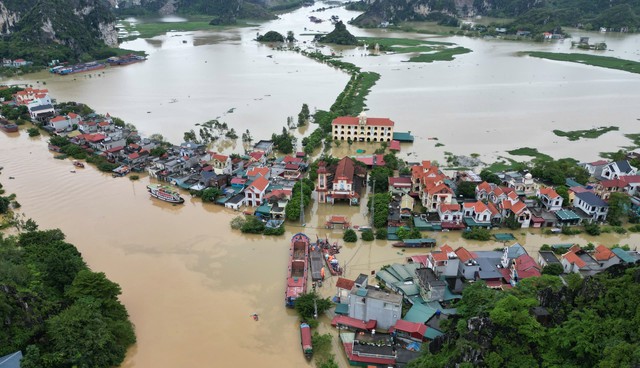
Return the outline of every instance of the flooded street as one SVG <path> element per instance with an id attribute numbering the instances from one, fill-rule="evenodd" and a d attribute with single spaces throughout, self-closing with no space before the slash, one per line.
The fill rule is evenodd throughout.
<path id="1" fill-rule="evenodd" d="M 74 173 L 70 160 L 56 160 L 46 146 L 46 137 L 29 138 L 24 130 L 15 134 L 0 133 L 0 180 L 8 193 L 15 193 L 25 215 L 36 220 L 41 229 L 60 228 L 78 248 L 93 271 L 103 272 L 122 287 L 122 298 L 136 327 L 137 343 L 129 352 L 123 367 L 310 367 L 300 351 L 297 315 L 284 307 L 284 290 L 290 237 L 297 232 L 341 241 L 343 231 L 323 229 L 328 215 L 348 215 L 353 225 L 365 225 L 369 221 L 364 207 L 313 204 L 307 211 L 305 228 L 288 223 L 286 235 L 278 237 L 249 236 L 230 230 L 229 221 L 239 213 L 189 198 L 179 207 L 150 198 L 146 190 L 147 177 L 135 182 L 106 175 L 89 166 Z M 445 150 L 459 154 L 481 153 L 487 162 L 509 149 L 528 146 L 557 157 L 569 156 L 584 160 L 596 159 L 600 151 L 614 151 L 630 142 L 621 134 L 638 132 L 640 75 L 592 67 L 517 56 L 517 50 L 547 50 L 569 52 L 571 42 L 534 44 L 454 37 L 437 38 L 474 50 L 451 61 L 428 64 L 405 63 L 409 55 L 362 56 L 359 49 L 341 49 L 344 60 L 383 75 L 367 99 L 368 115 L 394 119 L 398 131 L 410 131 L 417 136 L 414 145 L 403 145 L 402 157 L 414 161 L 425 159 L 444 160 Z M 328 109 L 349 79 L 348 75 L 292 52 L 275 51 L 252 40 L 257 32 L 293 30 L 300 41 L 312 39 L 299 33 L 332 30 L 328 21 L 318 25 L 307 21 L 311 10 L 324 5 L 319 1 L 315 7 L 300 9 L 258 26 L 215 32 L 175 32 L 151 39 L 130 41 L 122 46 L 148 52 L 148 61 L 123 67 L 105 69 L 104 74 L 59 76 L 44 72 L 9 81 L 48 88 L 57 101 L 77 100 L 134 124 L 145 134 L 160 133 L 175 143 L 181 142 L 184 130 L 197 129 L 194 124 L 217 118 L 235 128 L 239 135 L 248 128 L 256 139 L 267 138 L 286 124 L 287 116 L 296 116 L 304 102 L 312 109 Z M 398 251 L 386 240 L 345 244 L 337 258 L 346 266 L 349 279 L 426 250 Z M 517 238 L 533 256 L 540 245 L 566 242 L 637 245 L 640 235 L 547 236 L 534 229 L 514 232 Z M 619 125 L 620 132 L 610 132 L 596 140 L 568 141 L 552 134 L 551 129 L 586 129 L 604 125 Z M 612 55 L 637 60 L 640 36 L 606 37 Z M 457 233 L 428 233 L 439 245 L 464 246 L 471 250 L 502 248 L 501 242 L 469 243 Z M 384 31 L 349 28 L 355 35 L 429 38 L 425 35 L 395 34 Z M 327 18 L 336 13 L 345 21 L 359 14 L 339 8 L 314 15 Z M 354 154 L 358 147 L 371 153 L 376 146 L 341 145 L 334 154 Z M 320 291 L 324 296 L 333 296 L 335 280 L 329 279 Z M 239 141 L 217 149 L 239 153 L 243 146 Z M 348 367 L 342 351 L 336 351 L 340 367 Z M 254 313 L 261 315 L 257 323 L 250 316 Z M 337 336 L 335 329 L 320 328 Z"/>
<path id="2" fill-rule="evenodd" d="M 133 182 L 125 178 L 113 178 L 97 171 L 91 166 L 71 174 L 73 166 L 69 160 L 57 160 L 46 149 L 45 138 L 30 138 L 22 132 L 14 135 L 0 134 L 0 164 L 4 169 L 0 177 L 7 193 L 16 193 L 26 216 L 34 219 L 42 229 L 59 228 L 66 233 L 69 241 L 77 246 L 92 269 L 105 273 L 122 287 L 122 299 L 135 325 L 138 342 L 128 353 L 124 367 L 227 366 L 298 367 L 308 366 L 300 351 L 297 318 L 293 312 L 284 308 L 283 296 L 290 237 L 301 228 L 289 223 L 286 235 L 279 237 L 248 236 L 229 229 L 229 221 L 238 213 L 213 205 L 205 205 L 188 197 L 184 206 L 173 206 L 151 198 L 146 191 L 147 179 Z M 425 249 L 401 251 L 390 246 L 390 241 L 346 243 L 337 258 L 347 267 L 347 277 L 354 278 L 360 273 L 368 274 L 386 264 L 404 261 L 407 255 L 424 253 Z M 340 230 L 326 230 L 322 227 L 330 214 L 347 214 L 354 225 L 368 224 L 365 207 L 334 206 L 314 203 L 307 213 L 307 226 L 303 231 L 313 238 L 318 236 L 340 241 L 342 234 Z M 541 236 L 539 230 L 522 230 L 514 233 L 532 254 L 544 243 L 590 242 L 607 244 L 637 244 L 640 236 L 609 234 L 595 238 L 591 237 Z M 439 245 L 464 246 L 471 250 L 501 248 L 501 243 L 491 241 L 480 245 L 461 239 L 458 232 L 424 234 L 437 239 Z M 325 296 L 333 296 L 335 280 L 329 279 L 320 291 Z M 347 366 L 341 351 L 336 351 L 342 368 Z M 249 316 L 258 312 L 260 319 L 257 323 Z M 329 331 L 337 338 L 336 331 L 323 326 L 322 330 Z"/>

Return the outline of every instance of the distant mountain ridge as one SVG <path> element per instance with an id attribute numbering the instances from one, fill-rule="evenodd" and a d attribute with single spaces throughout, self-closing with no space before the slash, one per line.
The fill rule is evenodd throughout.
<path id="1" fill-rule="evenodd" d="M 361 26 L 376 26 L 383 22 L 397 23 L 404 21 L 416 21 L 437 19 L 436 14 L 441 15 L 460 17 L 481 15 L 505 18 L 516 18 L 515 24 L 527 24 L 538 25 L 550 23 L 559 26 L 587 26 L 593 29 L 601 27 L 633 32 L 640 30 L 640 0 L 557 0 L 553 1 L 545 0 L 363 0 L 363 4 L 367 5 L 367 10 L 352 22 Z"/>
<path id="2" fill-rule="evenodd" d="M 277 8 L 290 6 L 294 7 L 299 5 L 304 1 L 300 0 L 118 0 L 118 6 L 122 14 L 133 13 L 156 13 L 164 15 L 173 14 L 186 14 L 209 15 L 217 17 L 239 19 L 237 18 L 270 19 L 274 17 L 269 10 L 271 8 Z"/>

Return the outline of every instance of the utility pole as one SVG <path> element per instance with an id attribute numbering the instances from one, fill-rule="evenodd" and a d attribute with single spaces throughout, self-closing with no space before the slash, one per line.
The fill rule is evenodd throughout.
<path id="1" fill-rule="evenodd" d="M 373 230 L 374 218 L 375 198 L 375 184 L 376 180 L 374 179 L 372 182 L 372 195 L 371 199 L 370 218 L 370 226 Z"/>
<path id="2" fill-rule="evenodd" d="M 300 221 L 302 226 L 304 227 L 305 225 L 304 210 L 303 191 L 303 181 L 304 180 L 300 179 Z"/>

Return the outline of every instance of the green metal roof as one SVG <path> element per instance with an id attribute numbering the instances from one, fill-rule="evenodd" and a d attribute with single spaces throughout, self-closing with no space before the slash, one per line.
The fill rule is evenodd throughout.
<path id="1" fill-rule="evenodd" d="M 387 240 L 400 240 L 398 236 L 397 235 L 397 231 L 398 227 L 388 227 L 387 230 Z"/>
<path id="2" fill-rule="evenodd" d="M 413 273 L 412 275 L 409 271 L 408 272 L 404 266 L 405 265 L 397 264 L 393 264 L 389 267 L 392 269 L 399 275 L 398 279 L 404 281 L 408 281 L 413 279 Z"/>
<path id="3" fill-rule="evenodd" d="M 349 309 L 349 305 L 344 303 L 338 303 L 337 305 L 336 303 L 335 312 L 337 314 L 344 315 L 348 315 Z"/>
<path id="4" fill-rule="evenodd" d="M 394 132 L 393 135 L 393 140 L 396 140 L 402 142 L 412 142 L 415 140 L 414 139 L 413 135 L 408 132 Z"/>
<path id="5" fill-rule="evenodd" d="M 411 322 L 424 323 L 430 319 L 436 314 L 436 310 L 423 304 L 417 304 L 417 303 L 412 306 L 403 319 Z"/>
<path id="6" fill-rule="evenodd" d="M 433 340 L 437 337 L 443 335 L 443 333 L 438 330 L 434 328 L 428 327 L 426 332 L 425 333 L 425 338 L 427 338 L 431 340 Z"/>
<path id="7" fill-rule="evenodd" d="M 361 297 L 365 297 L 367 294 L 368 290 L 365 288 L 360 288 L 356 291 L 356 295 Z"/>
<path id="8" fill-rule="evenodd" d="M 576 213 L 570 210 L 558 210 L 560 211 L 556 211 L 556 216 L 562 221 L 566 221 L 579 220 L 580 218 Z"/>
<path id="9" fill-rule="evenodd" d="M 490 222 L 477 222 L 471 217 L 464 217 L 463 220 L 467 226 L 472 227 L 486 227 L 491 225 Z"/>
<path id="10" fill-rule="evenodd" d="M 445 288 L 444 296 L 444 300 L 447 301 L 455 299 L 461 299 L 462 297 L 462 295 L 457 294 L 453 294 L 448 287 Z"/>
<path id="11" fill-rule="evenodd" d="M 416 244 L 431 243 L 435 244 L 436 242 L 436 240 L 432 238 L 422 238 L 418 239 L 405 239 L 404 242 L 406 244 Z"/>
<path id="12" fill-rule="evenodd" d="M 387 284 L 391 286 L 393 284 L 399 281 L 401 281 L 392 274 L 386 270 L 382 270 L 377 272 L 376 273 L 375 277 L 380 280 L 384 281 Z"/>
<path id="13" fill-rule="evenodd" d="M 265 215 L 270 215 L 271 206 L 267 203 L 264 203 L 255 210 L 256 213 L 259 213 Z"/>
<path id="14" fill-rule="evenodd" d="M 583 187 L 583 185 L 579 183 L 572 179 L 568 178 L 566 178 L 565 181 L 565 185 L 569 187 Z"/>
<path id="15" fill-rule="evenodd" d="M 407 297 L 411 297 L 420 294 L 420 291 L 418 287 L 415 283 L 406 284 L 402 281 L 398 281 L 393 284 L 393 287 L 399 291 L 402 294 Z"/>
<path id="16" fill-rule="evenodd" d="M 632 263 L 636 261 L 637 260 L 633 257 L 626 251 L 621 248 L 614 248 L 610 250 L 624 262 L 627 263 Z"/>

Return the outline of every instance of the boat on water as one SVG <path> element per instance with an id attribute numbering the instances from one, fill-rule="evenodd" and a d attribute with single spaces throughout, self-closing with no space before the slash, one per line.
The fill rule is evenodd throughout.
<path id="1" fill-rule="evenodd" d="M 335 255 L 339 253 L 340 247 L 336 241 L 332 245 L 328 239 L 318 239 L 317 243 L 323 254 L 323 258 L 326 264 L 327 268 L 332 276 L 341 276 L 343 273 L 343 269 L 340 265 Z"/>
<path id="2" fill-rule="evenodd" d="M 303 322 L 300 326 L 301 341 L 301 345 L 303 353 L 307 359 L 311 359 L 313 352 L 311 332 L 310 326 Z"/>
<path id="3" fill-rule="evenodd" d="M 67 75 L 96 70 L 105 68 L 107 64 L 97 62 L 96 60 L 91 62 L 84 63 L 68 66 L 58 69 L 53 68 L 51 71 L 54 73 L 61 75 Z"/>
<path id="4" fill-rule="evenodd" d="M 12 123 L 8 120 L 0 118 L 0 129 L 8 133 L 16 132 L 18 131 L 18 127 L 16 124 Z"/>
<path id="5" fill-rule="evenodd" d="M 111 175 L 114 177 L 122 177 L 126 175 L 131 171 L 129 166 L 126 165 L 122 165 L 116 168 L 117 169 L 112 170 L 113 174 Z"/>
<path id="6" fill-rule="evenodd" d="M 434 247 L 436 244 L 436 240 L 431 238 L 424 238 L 420 239 L 405 239 L 404 241 L 398 242 L 392 244 L 393 247 L 406 248 L 417 248 Z"/>
<path id="7" fill-rule="evenodd" d="M 308 236 L 302 233 L 296 233 L 291 240 L 289 262 L 287 274 L 287 284 L 285 294 L 285 305 L 290 308 L 294 307 L 295 301 L 299 296 L 306 292 L 307 288 L 307 266 L 309 251 L 310 240 Z"/>
<path id="8" fill-rule="evenodd" d="M 184 199 L 179 195 L 178 191 L 171 187 L 166 185 L 155 184 L 147 185 L 147 188 L 152 197 L 171 203 L 176 203 L 180 204 L 184 202 Z"/>
<path id="9" fill-rule="evenodd" d="M 112 66 L 122 66 L 143 61 L 145 61 L 146 57 L 138 55 L 133 54 L 129 54 L 119 57 L 111 57 L 107 59 L 107 62 Z"/>
<path id="10" fill-rule="evenodd" d="M 73 164 L 74 166 L 79 168 L 83 168 L 85 167 L 83 163 L 79 161 L 75 160 L 74 159 Z"/>

